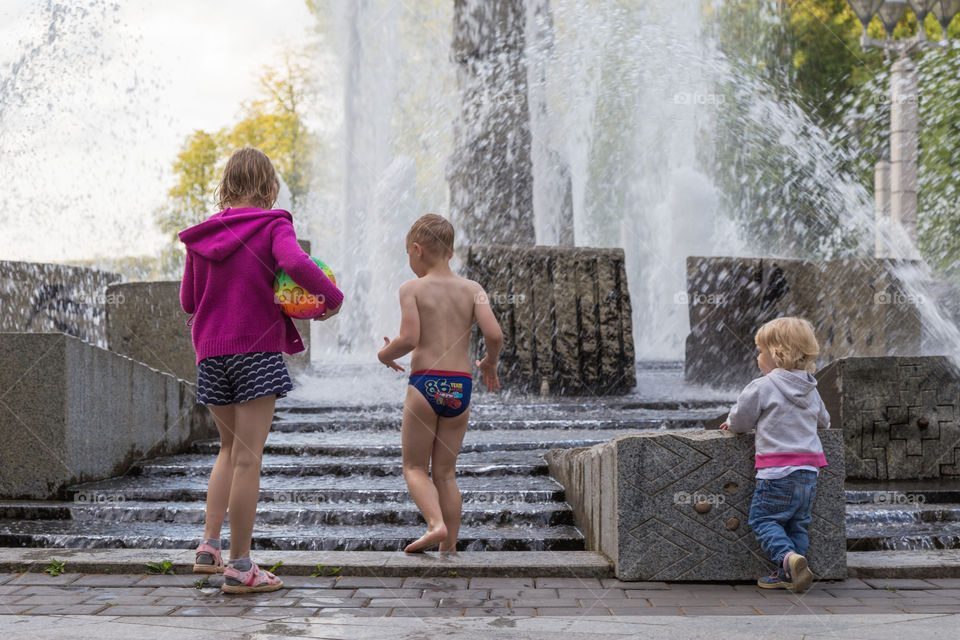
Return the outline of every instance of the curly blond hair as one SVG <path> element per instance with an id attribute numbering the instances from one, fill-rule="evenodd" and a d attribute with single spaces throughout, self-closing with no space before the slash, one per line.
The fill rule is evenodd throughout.
<path id="1" fill-rule="evenodd" d="M 755 338 L 757 345 L 767 350 L 771 355 L 777 367 L 789 370 L 800 369 L 813 373 L 816 368 L 815 362 L 819 353 L 820 349 L 811 323 L 805 319 L 797 317 L 781 317 L 770 321 L 761 326 L 757 332 Z"/>

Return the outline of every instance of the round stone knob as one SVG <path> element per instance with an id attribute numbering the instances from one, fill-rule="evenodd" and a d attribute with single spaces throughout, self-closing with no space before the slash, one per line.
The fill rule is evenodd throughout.
<path id="1" fill-rule="evenodd" d="M 704 500 L 700 500 L 694 504 L 694 509 L 698 512 L 696 513 L 704 514 L 710 511 L 712 507 L 711 502 Z"/>
<path id="2" fill-rule="evenodd" d="M 739 519 L 735 517 L 731 517 L 725 522 L 726 529 L 731 531 L 735 530 L 739 527 L 740 523 Z"/>
<path id="3" fill-rule="evenodd" d="M 917 425 L 920 429 L 924 429 L 928 428 L 929 424 L 929 420 L 926 417 L 922 417 L 917 420 Z"/>

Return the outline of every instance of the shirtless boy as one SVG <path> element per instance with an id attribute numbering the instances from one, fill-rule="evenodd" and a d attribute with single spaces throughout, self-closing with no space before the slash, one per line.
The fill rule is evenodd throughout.
<path id="1" fill-rule="evenodd" d="M 424 551 L 437 546 L 440 552 L 455 552 L 460 524 L 462 503 L 455 475 L 456 460 L 467 428 L 472 383 L 469 353 L 471 331 L 475 318 L 483 335 L 486 355 L 476 362 L 488 391 L 498 391 L 497 362 L 504 338 L 483 288 L 476 282 L 459 277 L 450 270 L 449 261 L 453 255 L 454 230 L 449 221 L 439 215 L 429 214 L 417 219 L 407 235 L 406 244 L 410 267 L 419 278 L 404 283 L 399 290 L 402 319 L 399 335 L 392 341 L 385 337 L 386 344 L 377 355 L 381 363 L 396 371 L 405 371 L 395 360 L 412 351 L 410 377 L 402 416 L 402 470 L 409 490 L 427 525 L 426 533 L 404 549 L 408 553 Z"/>

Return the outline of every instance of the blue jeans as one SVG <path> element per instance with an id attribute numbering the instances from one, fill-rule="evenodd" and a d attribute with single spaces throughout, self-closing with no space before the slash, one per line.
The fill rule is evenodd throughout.
<path id="1" fill-rule="evenodd" d="M 817 474 L 809 470 L 798 470 L 782 478 L 766 480 L 757 479 L 749 516 L 749 524 L 765 553 L 778 567 L 782 567 L 783 559 L 788 552 L 792 551 L 805 556 L 809 545 L 808 529 L 812 516 L 812 508 L 816 492 Z"/>

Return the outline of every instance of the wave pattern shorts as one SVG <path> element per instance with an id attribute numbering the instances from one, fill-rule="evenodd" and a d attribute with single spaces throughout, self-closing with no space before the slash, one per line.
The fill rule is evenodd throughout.
<path id="1" fill-rule="evenodd" d="M 279 399 L 294 388 L 280 352 L 256 352 L 215 356 L 202 359 L 198 365 L 197 403 L 209 405 L 225 405 L 244 402 L 268 395 L 276 395 Z"/>

